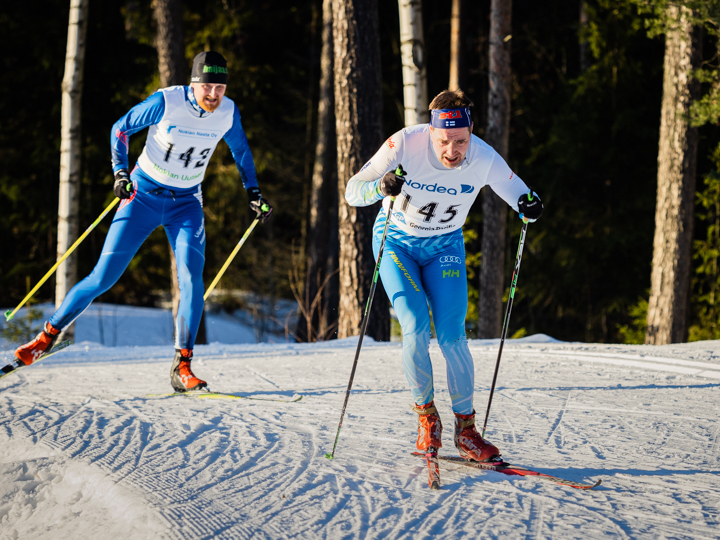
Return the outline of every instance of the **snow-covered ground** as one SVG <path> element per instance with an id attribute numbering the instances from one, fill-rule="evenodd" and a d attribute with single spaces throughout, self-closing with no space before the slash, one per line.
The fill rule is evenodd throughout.
<path id="1" fill-rule="evenodd" d="M 304 396 L 297 404 L 248 400 L 204 400 L 180 397 L 154 399 L 147 395 L 169 391 L 170 346 L 110 347 L 81 342 L 0 382 L 0 538 L 408 538 L 719 538 L 720 501 L 720 341 L 658 347 L 560 343 L 542 335 L 506 343 L 487 434 L 509 461 L 575 481 L 603 480 L 597 489 L 587 492 L 540 481 L 442 464 L 442 490 L 429 491 L 424 462 L 412 456 L 417 422 L 401 367 L 401 344 L 365 341 L 334 461 L 323 456 L 332 449 L 357 339 L 315 344 L 213 344 L 196 348 L 195 370 L 214 390 L 261 398 Z M 472 341 L 471 350 L 476 362 L 476 407 L 482 422 L 497 351 L 497 341 Z M 442 355 L 433 343 L 437 403 L 445 425 L 443 454 L 453 455 L 451 410 Z"/>

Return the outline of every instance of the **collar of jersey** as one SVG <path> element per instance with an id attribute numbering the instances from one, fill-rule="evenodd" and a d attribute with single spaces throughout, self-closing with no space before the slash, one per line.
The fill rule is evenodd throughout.
<path id="1" fill-rule="evenodd" d="M 213 113 L 211 113 L 201 108 L 198 104 L 191 86 L 186 86 L 186 102 L 189 104 L 191 112 L 196 116 L 200 118 L 206 117 Z"/>

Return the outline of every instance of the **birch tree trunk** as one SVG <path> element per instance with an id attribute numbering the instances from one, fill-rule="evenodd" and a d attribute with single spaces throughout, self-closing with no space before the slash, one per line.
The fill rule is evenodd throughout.
<path id="1" fill-rule="evenodd" d="M 448 90 L 456 90 L 461 88 L 462 58 L 462 0 L 452 0 L 451 21 L 450 59 L 450 73 Z"/>
<path id="2" fill-rule="evenodd" d="M 691 12 L 685 7 L 670 5 L 667 9 L 667 18 L 672 26 L 666 32 L 663 93 L 658 162 L 658 181 L 650 296 L 648 310 L 646 344 L 663 344 L 683 342 L 687 339 L 688 325 L 695 187 L 696 161 L 698 137 L 697 129 L 690 126 L 687 121 L 690 104 L 699 96 L 699 84 L 692 76 L 692 69 L 699 66 L 700 54 L 700 34 L 698 29 L 692 27 L 690 20 Z"/>
<path id="3" fill-rule="evenodd" d="M 405 126 L 409 126 L 429 122 L 430 117 L 428 107 L 427 74 L 425 60 L 426 56 L 423 30 L 422 7 L 422 0 L 399 0 L 399 9 L 401 53 L 403 80 L 404 114 Z"/>
<path id="4" fill-rule="evenodd" d="M 482 256 L 480 272 L 478 338 L 497 338 L 501 335 L 504 282 L 503 271 L 504 267 L 507 206 L 492 190 L 486 187 L 483 191 L 483 229 L 481 245 Z M 510 107 L 511 61 L 510 49 L 512 0 L 491 0 L 491 23 L 489 45 L 489 68 L 488 123 L 484 138 L 504 159 L 508 160 Z"/>
<path id="5" fill-rule="evenodd" d="M 59 260 L 78 237 L 79 190 L 81 173 L 81 109 L 86 32 L 89 0 L 71 0 L 68 30 L 65 70 L 62 86 L 61 138 L 57 254 Z M 77 254 L 73 253 L 59 266 L 56 276 L 56 308 L 60 306 L 67 293 L 77 281 Z M 65 330 L 65 336 L 71 340 L 74 336 L 74 324 Z"/>
<path id="6" fill-rule="evenodd" d="M 318 126 L 312 182 L 309 222 L 309 238 L 306 281 L 304 301 L 306 311 L 301 317 L 298 335 L 309 342 L 330 339 L 335 336 L 338 318 L 338 280 L 336 272 L 339 252 L 338 237 L 338 184 L 336 172 L 333 71 L 333 33 L 332 0 L 323 0 L 323 13 L 321 67 L 318 108 Z"/>
<path id="7" fill-rule="evenodd" d="M 358 335 L 371 283 L 375 261 L 371 247 L 372 225 L 379 208 L 379 203 L 370 207 L 350 207 L 344 200 L 346 183 L 377 150 L 382 142 L 381 119 L 382 113 L 377 0 L 333 0 L 334 74 L 335 103 L 339 208 L 339 236 L 340 246 L 339 269 L 340 292 L 338 338 Z M 367 333 L 376 340 L 389 340 L 389 307 L 387 297 L 382 284 L 378 281 Z"/>

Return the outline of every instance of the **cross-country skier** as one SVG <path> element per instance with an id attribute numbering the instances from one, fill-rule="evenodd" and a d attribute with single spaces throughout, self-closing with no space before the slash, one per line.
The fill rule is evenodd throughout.
<path id="1" fill-rule="evenodd" d="M 446 360 L 449 391 L 455 418 L 454 441 L 461 456 L 478 461 L 486 461 L 500 454 L 498 448 L 482 439 L 475 427 L 475 411 L 473 407 L 474 368 L 465 333 L 467 294 L 465 255 L 462 227 L 472 205 L 483 186 L 489 186 L 526 221 L 534 221 L 542 215 L 542 205 L 536 194 L 529 198 L 530 190 L 493 148 L 472 133 L 473 125 L 470 114 L 471 101 L 460 90 L 440 92 L 430 105 L 431 122 L 406 128 L 392 135 L 372 158 L 347 184 L 345 198 L 352 206 L 367 206 L 383 199 L 383 206 L 374 224 L 373 247 L 377 258 L 391 197 L 396 197 L 380 270 L 382 282 L 397 315 L 403 334 L 403 368 L 415 402 L 414 410 L 419 416 L 417 447 L 419 451 L 432 452 L 441 447 L 442 424 L 434 402 L 433 373 L 429 350 L 431 310 L 439 345 Z M 394 173 L 400 164 L 406 172 L 406 177 Z"/>
<path id="2" fill-rule="evenodd" d="M 190 367 L 196 335 L 203 312 L 204 285 L 202 277 L 206 241 L 201 185 L 210 158 L 221 138 L 226 141 L 238 168 L 252 208 L 263 223 L 271 216 L 272 208 L 262 196 L 258 186 L 253 158 L 241 122 L 240 112 L 232 100 L 224 96 L 228 77 L 227 63 L 222 54 L 207 50 L 194 57 L 190 86 L 173 86 L 159 90 L 134 107 L 114 124 L 111 131 L 111 147 L 115 195 L 122 200 L 109 229 L 99 260 L 91 274 L 71 289 L 58 309 L 34 340 L 18 348 L 14 355 L 19 363 L 28 365 L 53 346 L 60 332 L 71 324 L 95 298 L 105 292 L 118 280 L 141 245 L 155 228 L 163 226 L 175 254 L 181 295 L 176 322 L 175 355 L 171 370 L 171 384 L 177 392 L 199 390 L 207 386 L 206 382 L 196 377 Z M 129 136 L 149 127 L 146 144 L 132 172 L 128 173 Z"/>

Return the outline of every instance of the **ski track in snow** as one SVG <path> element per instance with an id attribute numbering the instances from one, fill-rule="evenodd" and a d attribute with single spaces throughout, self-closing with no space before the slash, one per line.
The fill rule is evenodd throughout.
<path id="1" fill-rule="evenodd" d="M 719 415 L 716 404 L 720 381 L 720 343 L 708 342 L 658 347 L 561 343 L 539 336 L 506 343 L 486 437 L 500 447 L 508 461 L 574 481 L 604 481 L 596 490 L 582 491 L 529 478 L 511 477 L 447 462 L 441 464 L 442 490 L 428 490 L 426 464 L 413 456 L 417 419 L 400 365 L 401 344 L 365 341 L 334 461 L 323 458 L 333 444 L 357 339 L 313 344 L 210 345 L 197 347 L 194 369 L 214 390 L 256 397 L 287 399 L 298 393 L 304 396 L 299 403 L 147 397 L 169 389 L 170 347 L 105 348 L 88 342 L 79 344 L 0 382 L 0 538 L 256 538 L 533 538 L 720 538 Z M 473 341 L 469 344 L 475 360 L 478 424 L 483 422 L 498 341 Z M 437 404 L 445 425 L 443 454 L 454 455 L 451 412 L 442 355 L 432 343 Z"/>

